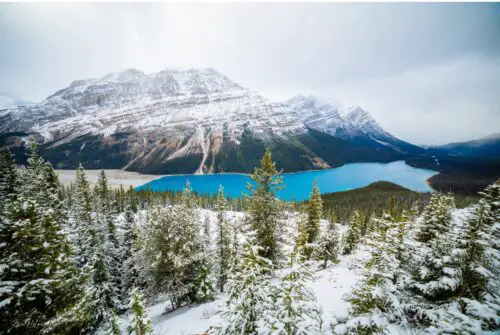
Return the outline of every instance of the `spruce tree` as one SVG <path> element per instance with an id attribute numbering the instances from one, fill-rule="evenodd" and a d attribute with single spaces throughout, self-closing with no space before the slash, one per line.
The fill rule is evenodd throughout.
<path id="1" fill-rule="evenodd" d="M 500 274 L 500 229 L 499 225 L 500 221 L 500 183 L 496 182 L 487 187 L 484 191 L 480 193 L 482 197 L 475 209 L 472 217 L 467 223 L 466 230 L 466 234 L 461 242 L 465 252 L 463 259 L 463 288 L 467 297 L 481 299 L 485 294 L 498 293 L 499 287 L 491 287 L 491 285 Z"/>
<path id="2" fill-rule="evenodd" d="M 327 226 L 321 234 L 319 239 L 317 248 L 315 250 L 313 255 L 314 259 L 322 263 L 322 268 L 325 269 L 329 262 L 335 263 L 338 262 L 338 256 L 340 252 L 340 248 L 339 231 L 336 223 L 332 221 L 329 221 Z"/>
<path id="3" fill-rule="evenodd" d="M 182 195 L 183 200 L 181 204 L 166 207 L 160 206 L 154 206 L 150 211 L 140 243 L 141 247 L 138 256 L 138 265 L 140 269 L 140 278 L 148 287 L 147 293 L 151 295 L 166 294 L 170 299 L 172 308 L 179 308 L 182 304 L 194 301 L 198 291 L 199 271 L 203 255 L 203 242 L 200 235 L 199 215 L 196 209 L 193 202 L 189 191 L 185 191 Z"/>
<path id="4" fill-rule="evenodd" d="M 135 257 L 139 247 L 138 244 L 138 240 L 137 229 L 135 224 L 134 215 L 130 205 L 126 205 L 124 215 L 124 224 L 123 229 L 121 257 L 122 263 L 122 275 L 121 279 L 122 283 L 122 301 L 128 298 L 129 293 L 135 285 L 138 274 Z"/>
<path id="5" fill-rule="evenodd" d="M 117 321 L 116 313 L 113 311 L 112 310 L 109 316 L 110 320 L 109 321 L 109 329 L 108 334 L 111 335 L 121 335 L 121 330 L 118 324 L 118 319 Z"/>
<path id="6" fill-rule="evenodd" d="M 82 303 L 82 284 L 72 260 L 72 250 L 62 229 L 63 219 L 63 203 L 60 195 L 57 177 L 50 164 L 39 157 L 37 144 L 31 138 L 28 147 L 29 154 L 28 165 L 20 177 L 22 184 L 17 195 L 7 203 L 0 218 L 0 231 L 1 243 L 0 254 L 2 261 L 0 276 L 0 322 L 5 326 L 0 333 L 34 333 L 73 332 L 82 329 L 87 322 L 86 316 L 70 320 L 59 317 L 74 306 Z"/>
<path id="7" fill-rule="evenodd" d="M 148 319 L 142 296 L 139 293 L 137 288 L 134 288 L 131 293 L 129 305 L 129 309 L 131 310 L 130 317 L 131 318 L 129 327 L 128 328 L 128 335 L 146 335 L 153 334 L 153 329 L 151 320 Z"/>
<path id="8" fill-rule="evenodd" d="M 239 261 L 239 265 L 235 272 L 231 274 L 228 284 L 229 299 L 227 308 L 224 314 L 225 323 L 220 330 L 218 334 L 248 334 L 269 333 L 272 326 L 265 317 L 265 312 L 273 310 L 273 290 L 269 278 L 269 274 L 272 273 L 272 262 L 269 260 L 259 255 L 260 247 L 251 245 L 246 243 L 242 257 Z"/>
<path id="9" fill-rule="evenodd" d="M 307 234 L 308 238 L 307 243 L 311 244 L 316 242 L 320 232 L 320 221 L 322 217 L 323 213 L 323 205 L 319 189 L 315 180 L 313 184 L 313 189 L 308 202 L 307 207 L 307 213 L 308 217 L 307 226 Z"/>
<path id="10" fill-rule="evenodd" d="M 17 175 L 16 171 L 15 162 L 13 156 L 9 150 L 5 150 L 0 153 L 0 199 L 2 204 L 4 204 L 15 195 L 17 186 Z"/>
<path id="11" fill-rule="evenodd" d="M 213 257 L 213 253 L 211 249 L 211 243 L 210 222 L 208 214 L 205 218 L 204 231 L 204 240 L 202 253 L 200 263 L 196 271 L 197 271 L 198 275 L 196 299 L 198 303 L 203 303 L 213 299 L 215 294 L 213 272 L 213 265 L 212 261 Z"/>
<path id="12" fill-rule="evenodd" d="M 361 237 L 361 216 L 359 211 L 355 211 L 352 216 L 349 223 L 344 244 L 343 254 L 346 255 L 352 253 L 356 247 Z"/>
<path id="13" fill-rule="evenodd" d="M 105 269 L 108 271 L 107 279 L 109 280 L 109 286 L 114 308 L 119 309 L 124 309 L 120 302 L 121 282 L 121 270 L 120 247 L 115 224 L 116 211 L 113 202 L 111 191 L 108 184 L 105 172 L 101 169 L 95 189 L 97 204 L 96 208 L 97 212 L 97 221 L 103 237 L 101 250 L 103 259 L 106 263 Z M 99 255 L 98 259 L 101 259 L 101 255 Z"/>
<path id="14" fill-rule="evenodd" d="M 266 324 L 272 324 L 272 333 L 279 334 L 303 334 L 320 333 L 322 325 L 322 312 L 321 307 L 317 304 L 315 296 L 312 290 L 307 286 L 308 282 L 312 280 L 313 276 L 300 255 L 300 252 L 293 252 L 290 257 L 289 267 L 283 270 L 279 285 L 275 293 L 275 308 L 271 311 L 267 311 L 267 320 Z"/>
<path id="15" fill-rule="evenodd" d="M 385 330 L 392 323 L 397 323 L 402 326 L 407 326 L 405 314 L 401 306 L 400 297 L 401 299 L 400 283 L 404 281 L 400 267 L 400 262 L 397 257 L 398 253 L 398 246 L 400 242 L 398 225 L 390 215 L 385 215 L 379 222 L 380 230 L 371 234 L 367 240 L 367 244 L 371 251 L 371 256 L 365 267 L 361 279 L 346 299 L 351 305 L 348 319 L 341 325 L 333 323 L 334 330 L 338 327 L 347 333 L 364 334 L 383 334 Z"/>
<path id="16" fill-rule="evenodd" d="M 227 202 L 224 196 L 222 184 L 219 188 L 216 200 L 215 209 L 217 217 L 217 226 L 216 255 L 217 261 L 217 282 L 220 292 L 224 292 L 224 287 L 227 281 L 229 271 L 231 264 L 231 228 L 226 216 L 227 206 Z"/>
<path id="17" fill-rule="evenodd" d="M 78 246 L 77 250 L 78 262 L 80 266 L 89 265 L 95 251 L 97 240 L 97 232 L 96 225 L 92 217 L 92 204 L 90 188 L 82 165 L 80 164 L 76 172 L 76 177 L 73 195 L 73 200 L 72 211 L 74 218 L 74 228 L 76 232 L 76 242 Z"/>
<path id="18" fill-rule="evenodd" d="M 247 220 L 252 230 L 256 231 L 256 239 L 255 244 L 262 246 L 259 250 L 259 255 L 276 263 L 280 252 L 280 242 L 279 238 L 281 235 L 279 221 L 281 217 L 282 211 L 281 203 L 276 196 L 276 192 L 283 188 L 282 181 L 282 177 L 275 167 L 275 163 L 272 160 L 271 151 L 268 149 L 261 161 L 261 165 L 251 174 L 251 179 L 255 184 L 248 184 L 247 188 L 250 191 L 247 215 Z"/>
<path id="19" fill-rule="evenodd" d="M 413 277 L 415 281 L 412 286 L 420 294 L 430 301 L 442 301 L 455 296 L 460 289 L 460 272 L 459 261 L 456 257 L 452 257 L 452 251 L 456 244 L 456 235 L 451 224 L 451 211 L 454 207 L 452 197 L 441 195 L 434 195 L 424 211 L 423 218 L 417 237 L 417 241 L 422 242 L 413 251 L 413 259 L 415 266 L 413 270 Z"/>

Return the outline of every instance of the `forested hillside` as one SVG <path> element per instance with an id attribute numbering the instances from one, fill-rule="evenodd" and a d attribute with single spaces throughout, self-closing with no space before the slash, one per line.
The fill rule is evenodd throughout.
<path id="1" fill-rule="evenodd" d="M 413 199 L 406 191 L 383 183 L 369 186 L 371 205 L 352 209 L 347 222 L 337 221 L 332 211 L 349 203 L 350 194 L 320 196 L 319 186 L 315 184 L 308 203 L 295 205 L 281 202 L 275 194 L 284 185 L 268 150 L 251 176 L 255 184 L 246 198 L 231 201 L 237 212 L 231 210 L 221 188 L 215 198 L 196 197 L 188 184 L 181 194 L 110 190 L 103 171 L 94 190 L 89 187 L 83 167 L 78 168 L 76 184 L 62 189 L 50 163 L 39 156 L 36 143 L 32 140 L 28 144 L 29 158 L 25 169 L 16 169 L 12 155 L 3 151 L 0 163 L 0 324 L 0 334 L 168 334 L 169 325 L 196 308 L 219 300 L 216 311 L 204 314 L 206 328 L 197 320 L 185 319 L 196 333 L 223 334 L 325 334 L 438 333 L 461 334 L 494 333 L 500 331 L 499 263 L 500 259 L 500 183 L 496 182 L 486 188 L 475 205 L 458 211 L 452 195 L 432 194 L 425 204 L 409 206 Z M 318 284 L 322 295 L 342 289 L 342 308 L 333 309 L 318 296 Z M 338 285 L 323 275 L 336 272 Z M 150 306 L 156 310 L 161 305 L 161 311 L 151 318 Z M 351 286 L 341 285 L 353 273 Z M 370 216 L 362 215 L 360 210 L 372 208 Z M 375 202 L 371 197 L 384 197 Z"/>

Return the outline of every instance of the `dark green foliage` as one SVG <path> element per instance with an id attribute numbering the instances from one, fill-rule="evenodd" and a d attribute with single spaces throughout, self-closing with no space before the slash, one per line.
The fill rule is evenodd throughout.
<path id="1" fill-rule="evenodd" d="M 354 210 L 361 210 L 367 218 L 371 215 L 380 216 L 384 210 L 389 210 L 392 205 L 388 202 L 393 197 L 395 216 L 400 216 L 403 210 L 410 210 L 414 208 L 419 211 L 427 204 L 431 196 L 431 193 L 425 193 L 415 192 L 398 185 L 385 181 L 373 183 L 365 187 L 349 191 L 323 194 L 322 197 L 323 201 L 324 215 L 327 219 L 331 213 L 335 213 L 338 218 L 339 222 L 346 222 Z M 454 194 L 455 202 L 457 208 L 463 208 L 469 206 L 478 200 L 478 196 L 467 196 Z"/>
<path id="2" fill-rule="evenodd" d="M 15 162 L 10 150 L 6 150 L 0 153 L 1 157 L 0 158 L 0 199 L 12 199 L 15 195 L 17 179 L 17 174 L 15 168 Z"/>
<path id="3" fill-rule="evenodd" d="M 407 164 L 414 167 L 432 169 L 440 172 L 438 175 L 432 176 L 429 181 L 432 187 L 441 192 L 452 192 L 456 194 L 471 195 L 475 196 L 480 191 L 499 178 L 500 178 L 500 158 L 496 156 L 480 158 L 481 157 L 466 157 L 446 155 L 437 155 L 436 158 L 440 164 L 437 164 L 434 157 L 412 157 L 407 160 Z"/>
<path id="4" fill-rule="evenodd" d="M 346 237 L 344 243 L 343 255 L 351 254 L 355 249 L 361 237 L 361 227 L 363 223 L 362 217 L 358 211 L 355 211 L 352 216 L 349 222 L 348 228 L 346 233 Z"/>
<path id="5" fill-rule="evenodd" d="M 276 196 L 276 192 L 282 188 L 282 178 L 280 174 L 277 170 L 271 156 L 271 152 L 267 150 L 261 162 L 260 167 L 256 168 L 254 172 L 251 176 L 256 185 L 247 185 L 250 192 L 249 199 L 249 206 L 247 214 L 247 220 L 250 227 L 255 233 L 256 244 L 262 247 L 259 255 L 276 263 L 280 251 L 279 246 L 280 229 L 279 222 L 282 210 L 282 206 L 280 201 Z"/>
<path id="6" fill-rule="evenodd" d="M 497 182 L 487 187 L 484 192 L 481 192 L 482 197 L 472 217 L 468 222 L 465 231 L 465 235 L 461 242 L 464 252 L 462 260 L 462 278 L 464 295 L 470 298 L 479 299 L 488 294 L 494 294 L 498 287 L 492 287 L 488 284 L 499 275 L 498 263 L 498 258 L 500 255 L 499 240 L 500 234 L 499 227 L 494 225 L 500 223 L 500 181 Z"/>
<path id="7" fill-rule="evenodd" d="M 131 292 L 130 300 L 129 305 L 129 309 L 131 310 L 132 318 L 131 322 L 128 328 L 128 335 L 144 335 L 153 334 L 153 329 L 151 320 L 147 319 L 147 316 L 143 301 L 141 296 L 135 287 Z"/>
<path id="8" fill-rule="evenodd" d="M 79 276 L 72 261 L 72 250 L 62 229 L 64 219 L 62 210 L 63 202 L 60 196 L 57 177 L 50 164 L 38 156 L 38 147 L 32 137 L 27 144 L 30 155 L 27 168 L 14 177 L 22 182 L 10 191 L 10 195 L 0 194 L 3 210 L 0 214 L 0 257 L 2 264 L 0 275 L 0 300 L 2 304 L 0 311 L 1 334 L 40 334 L 44 333 L 65 334 L 76 332 L 89 324 L 88 314 L 74 315 L 68 319 L 68 313 L 75 305 L 85 311 L 84 296 L 82 289 L 83 277 Z"/>

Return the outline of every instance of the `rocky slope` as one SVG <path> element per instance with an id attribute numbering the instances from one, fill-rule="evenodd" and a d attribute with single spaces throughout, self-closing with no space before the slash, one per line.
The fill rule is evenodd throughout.
<path id="1" fill-rule="evenodd" d="M 74 168 L 81 160 L 86 168 L 119 168 L 147 173 L 207 173 L 232 171 L 249 172 L 258 161 L 266 147 L 270 147 L 279 167 L 289 171 L 331 167 L 354 161 L 388 161 L 402 158 L 420 148 L 399 140 L 383 130 L 369 114 L 359 107 L 344 109 L 314 97 L 298 96 L 286 102 L 273 102 L 253 91 L 242 87 L 214 69 L 167 69 L 158 73 L 148 74 L 132 69 L 108 75 L 102 78 L 76 81 L 37 104 L 4 109 L 0 115 L 0 145 L 9 147 L 18 153 L 18 159 L 22 160 L 20 144 L 27 134 L 35 134 L 43 143 L 41 152 L 59 168 Z"/>

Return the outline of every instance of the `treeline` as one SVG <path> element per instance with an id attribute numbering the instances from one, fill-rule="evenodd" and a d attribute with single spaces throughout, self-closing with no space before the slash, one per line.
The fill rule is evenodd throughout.
<path id="1" fill-rule="evenodd" d="M 399 215 L 404 211 L 412 210 L 419 212 L 426 206 L 431 197 L 431 193 L 427 192 L 415 192 L 398 185 L 385 181 L 379 181 L 362 188 L 342 192 L 328 193 L 322 195 L 325 217 L 329 219 L 336 215 L 336 220 L 343 222 L 347 222 L 354 211 L 359 211 L 363 217 L 380 216 L 385 210 L 389 210 L 393 211 Z M 453 194 L 454 200 L 457 208 L 464 208 L 470 206 L 478 201 L 478 195 L 469 195 Z"/>

